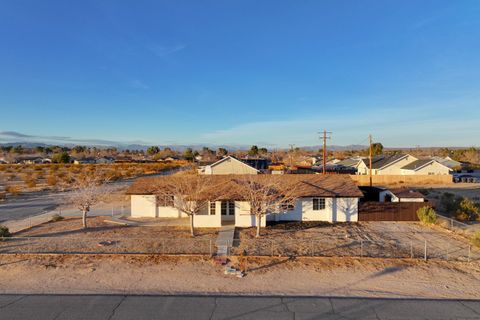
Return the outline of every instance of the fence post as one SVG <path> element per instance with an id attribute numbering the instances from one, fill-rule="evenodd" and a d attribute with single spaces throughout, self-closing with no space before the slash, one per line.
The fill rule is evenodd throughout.
<path id="1" fill-rule="evenodd" d="M 424 260 L 427 261 L 427 241 L 425 238 L 424 245 Z"/>

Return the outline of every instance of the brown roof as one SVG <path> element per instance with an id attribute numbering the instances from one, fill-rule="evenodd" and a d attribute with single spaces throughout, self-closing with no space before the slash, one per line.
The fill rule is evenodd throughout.
<path id="1" fill-rule="evenodd" d="M 399 188 L 397 189 L 390 189 L 390 190 L 393 194 L 399 198 L 424 198 L 424 196 L 422 193 L 406 188 Z"/>
<path id="2" fill-rule="evenodd" d="M 295 186 L 298 197 L 362 197 L 363 195 L 351 178 L 344 175 L 329 175 L 305 174 L 287 174 L 283 175 L 276 175 L 274 179 L 279 179 L 282 184 Z M 139 178 L 128 188 L 126 193 L 132 195 L 140 195 L 155 194 L 157 189 L 167 185 L 172 176 L 161 176 L 159 177 L 153 177 Z M 239 200 L 243 197 L 234 190 L 238 190 L 235 183 L 235 179 L 241 179 L 242 175 L 202 175 L 201 178 L 206 180 L 213 185 L 218 186 L 220 185 L 229 191 L 228 199 L 235 199 Z M 253 179 L 261 183 L 262 179 L 267 179 L 272 175 L 249 175 L 248 179 Z M 216 191 L 212 189 L 212 194 Z"/>

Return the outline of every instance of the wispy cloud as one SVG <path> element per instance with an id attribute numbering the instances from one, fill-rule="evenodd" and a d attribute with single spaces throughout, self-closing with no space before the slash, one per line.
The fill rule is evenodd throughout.
<path id="1" fill-rule="evenodd" d="M 17 138 L 28 138 L 33 137 L 35 136 L 28 135 L 13 131 L 2 131 L 1 133 L 0 131 L 0 136 L 10 137 Z"/>
<path id="2" fill-rule="evenodd" d="M 73 144 L 78 145 L 86 145 L 109 146 L 123 146 L 133 144 L 149 145 L 150 143 L 143 141 L 121 141 L 101 139 L 81 138 L 77 138 L 62 136 L 52 136 L 34 135 L 21 133 L 13 131 L 2 131 L 0 134 L 0 141 L 6 142 L 33 143 L 57 144 L 62 145 L 69 145 Z"/>

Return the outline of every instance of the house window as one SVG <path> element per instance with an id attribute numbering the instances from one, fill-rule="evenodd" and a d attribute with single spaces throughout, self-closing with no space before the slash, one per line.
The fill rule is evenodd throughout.
<path id="1" fill-rule="evenodd" d="M 233 201 L 229 201 L 228 203 L 228 207 L 229 215 L 235 215 L 235 202 Z"/>
<path id="2" fill-rule="evenodd" d="M 235 202 L 233 201 L 222 201 L 221 204 L 221 215 L 234 215 L 235 213 Z"/>
<path id="3" fill-rule="evenodd" d="M 313 209 L 314 211 L 323 210 L 327 207 L 326 206 L 325 198 L 313 198 Z"/>
<path id="4" fill-rule="evenodd" d="M 293 204 L 286 204 L 284 203 L 280 205 L 280 208 L 282 212 L 291 211 L 293 211 L 295 208 Z"/>
<path id="5" fill-rule="evenodd" d="M 216 202 L 210 202 L 210 215 L 215 215 L 216 213 Z"/>
<path id="6" fill-rule="evenodd" d="M 227 203 L 229 202 L 223 201 L 221 203 L 221 215 L 227 215 L 227 209 L 228 211 Z"/>

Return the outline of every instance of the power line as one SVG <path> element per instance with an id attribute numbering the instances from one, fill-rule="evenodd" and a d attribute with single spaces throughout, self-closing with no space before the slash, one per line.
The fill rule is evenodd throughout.
<path id="1" fill-rule="evenodd" d="M 326 129 L 324 129 L 323 134 L 323 175 L 327 174 L 326 173 L 326 162 L 327 154 L 326 145 L 326 141 L 327 139 L 331 139 L 331 136 L 332 132 L 327 132 Z M 320 132 L 319 133 L 320 135 Z"/>

